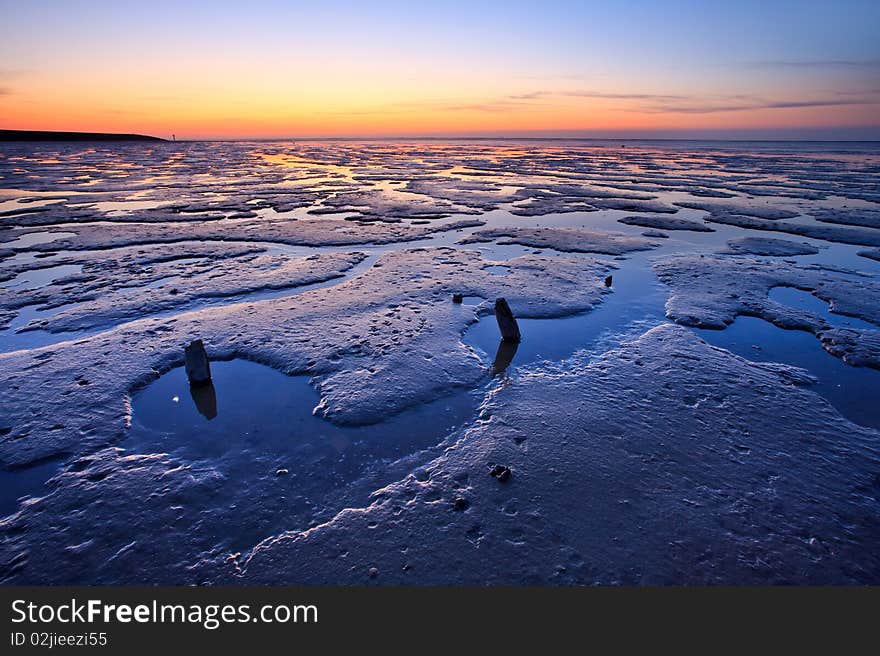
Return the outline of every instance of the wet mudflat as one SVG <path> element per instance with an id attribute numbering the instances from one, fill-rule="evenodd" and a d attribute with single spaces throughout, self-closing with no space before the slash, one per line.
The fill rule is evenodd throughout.
<path id="1" fill-rule="evenodd" d="M 277 582 L 358 583 L 375 568 L 388 583 L 873 582 L 880 580 L 875 513 L 880 417 L 873 401 L 880 392 L 880 262 L 860 253 L 880 245 L 880 152 L 872 144 L 779 144 L 559 142 L 547 143 L 329 143 L 310 142 L 63 146 L 4 145 L 0 165 L 5 187 L 0 214 L 1 463 L 5 582 L 156 583 L 261 581 L 271 571 Z M 183 346 L 203 338 L 212 362 L 213 385 L 191 389 L 183 369 Z M 521 343 L 501 343 L 492 307 L 504 296 L 518 319 Z M 791 485 L 778 478 L 791 457 L 811 481 Z M 798 518 L 818 499 L 831 515 L 806 528 Z M 701 464 L 716 480 L 686 491 L 664 475 L 699 480 Z M 772 488 L 779 496 L 772 516 L 748 505 Z M 635 531 L 648 515 L 666 517 L 676 534 L 657 524 L 647 537 Z M 512 557 L 523 564 L 502 580 L 485 573 Z M 504 484 L 486 473 L 501 461 L 513 474 Z M 629 550 L 616 551 L 617 536 L 633 533 Z M 203 171 L 199 186 L 179 183 L 194 170 Z M 422 553 L 430 543 L 446 544 L 447 554 Z M 678 544 L 666 562 L 649 555 Z M 549 526 L 556 514 L 572 518 L 565 526 Z M 796 448 L 810 430 L 822 439 Z M 567 415 L 570 431 L 551 428 Z M 301 570 L 282 565 L 302 557 Z"/>

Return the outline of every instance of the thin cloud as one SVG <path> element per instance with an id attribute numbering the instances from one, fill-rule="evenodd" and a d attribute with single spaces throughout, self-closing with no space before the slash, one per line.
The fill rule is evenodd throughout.
<path id="1" fill-rule="evenodd" d="M 499 101 L 490 101 L 482 103 L 451 104 L 438 107 L 445 111 L 472 111 L 496 113 L 506 112 L 521 105 L 514 101 L 507 101 L 501 100 Z"/>
<path id="2" fill-rule="evenodd" d="M 548 92 L 540 91 L 536 91 L 527 93 L 512 95 L 506 97 L 511 100 L 529 100 L 538 99 L 548 95 Z"/>
<path id="3" fill-rule="evenodd" d="M 624 93 L 587 90 L 554 91 L 538 90 L 485 99 L 456 101 L 450 100 L 404 101 L 379 106 L 348 110 L 330 110 L 322 113 L 332 115 L 358 115 L 362 116 L 400 114 L 416 111 L 501 113 L 525 109 L 531 112 L 549 110 L 575 98 L 621 101 L 619 109 L 626 112 L 641 113 L 707 114 L 768 109 L 794 109 L 798 108 L 880 104 L 880 90 L 867 90 L 829 92 L 824 96 L 800 99 L 773 100 L 746 94 L 731 94 L 702 96 L 696 95 L 646 93 Z"/>
<path id="4" fill-rule="evenodd" d="M 683 105 L 663 104 L 627 110 L 636 112 L 659 113 L 706 114 L 728 112 L 771 109 L 787 109 L 878 104 L 879 100 L 867 98 L 855 98 L 851 99 L 837 98 L 829 99 L 776 101 L 756 100 L 751 102 L 727 103 L 685 104 Z"/>
<path id="5" fill-rule="evenodd" d="M 507 96 L 505 100 L 534 100 L 551 97 L 573 97 L 590 98 L 611 99 L 672 101 L 679 100 L 687 100 L 688 96 L 665 94 L 637 93 L 617 93 L 588 90 L 551 91 L 543 90 Z"/>
<path id="6" fill-rule="evenodd" d="M 816 60 L 775 60 L 755 62 L 753 66 L 765 68 L 811 69 L 825 68 L 826 69 L 867 69 L 880 68 L 880 59 L 855 60 L 843 59 L 818 59 Z"/>
<path id="7" fill-rule="evenodd" d="M 530 93 L 513 95 L 483 100 L 453 102 L 455 101 L 408 101 L 395 103 L 385 106 L 385 110 L 375 110 L 379 112 L 424 111 L 448 111 L 452 112 L 463 111 L 494 112 L 510 111 L 519 107 L 528 106 L 538 109 L 552 107 L 550 103 L 533 104 L 533 101 L 538 100 L 544 96 L 544 92 L 532 92 Z"/>
<path id="8" fill-rule="evenodd" d="M 585 90 L 560 92 L 559 91 L 558 95 L 573 97 L 608 99 L 639 100 L 673 101 L 682 100 L 686 100 L 690 97 L 681 95 L 656 94 L 640 93 L 614 93 Z"/>
<path id="9" fill-rule="evenodd" d="M 437 107 L 449 111 L 470 111 L 501 112 L 525 106 L 535 109 L 550 106 L 546 103 L 536 103 L 535 101 L 570 98 L 589 98 L 619 100 L 645 100 L 657 102 L 678 102 L 687 101 L 689 97 L 680 95 L 636 93 L 616 93 L 587 90 L 557 91 L 537 90 L 474 103 L 445 104 Z"/>
<path id="10" fill-rule="evenodd" d="M 537 91 L 512 95 L 483 102 L 437 105 L 433 107 L 449 111 L 472 111 L 495 112 L 509 111 L 523 106 L 535 109 L 546 107 L 545 103 L 539 101 L 555 98 L 589 98 L 610 100 L 637 101 L 635 106 L 621 107 L 624 111 L 646 113 L 706 114 L 767 109 L 787 109 L 880 104 L 873 90 L 834 93 L 831 97 L 782 100 L 767 99 L 748 95 L 736 94 L 712 97 L 702 97 L 677 94 L 621 93 L 586 90 L 567 91 Z"/>

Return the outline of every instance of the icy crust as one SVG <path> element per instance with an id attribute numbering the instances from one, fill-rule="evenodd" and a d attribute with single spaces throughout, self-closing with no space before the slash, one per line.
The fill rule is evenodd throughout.
<path id="1" fill-rule="evenodd" d="M 229 207 L 222 212 L 216 210 L 214 204 L 189 204 L 165 207 L 150 208 L 135 212 L 103 212 L 93 203 L 79 204 L 68 206 L 64 201 L 31 209 L 11 210 L 0 214 L 2 221 L 1 225 L 12 225 L 24 227 L 50 226 L 56 224 L 79 223 L 89 223 L 98 220 L 102 221 L 127 223 L 132 222 L 141 223 L 218 221 L 226 218 L 235 219 L 255 217 L 254 206 L 244 209 Z"/>
<path id="2" fill-rule="evenodd" d="M 583 202 L 589 197 L 602 199 L 602 190 L 619 200 L 646 192 L 686 192 L 698 197 L 723 198 L 736 194 L 818 200 L 834 196 L 880 203 L 876 182 L 880 167 L 873 149 L 858 150 L 859 157 L 822 148 L 758 148 L 749 153 L 678 144 L 673 148 L 646 146 L 624 148 L 590 145 L 548 145 L 524 148 L 522 144 L 450 143 L 369 143 L 317 142 L 272 144 L 176 143 L 149 146 L 101 145 L 92 150 L 50 144 L 38 146 L 3 145 L 0 170 L 7 188 L 51 193 L 50 198 L 95 202 L 98 194 L 137 193 L 139 197 L 189 205 L 177 218 L 197 209 L 227 213 L 271 206 L 279 212 L 294 207 L 315 207 L 334 197 L 333 191 L 358 192 L 386 182 L 419 182 L 407 190 L 412 199 L 442 199 L 476 209 L 510 202 L 509 181 L 517 177 L 526 182 L 513 185 L 527 195 L 536 190 L 560 204 Z M 374 214 L 385 201 L 401 200 L 398 194 L 384 194 L 374 195 L 379 205 L 370 205 Z M 652 201 L 642 195 L 631 200 Z"/>
<path id="3" fill-rule="evenodd" d="M 510 213 L 519 216 L 540 216 L 552 213 L 559 213 L 597 211 L 604 209 L 618 210 L 634 212 L 655 212 L 676 213 L 677 209 L 659 201 L 647 200 L 629 200 L 612 198 L 602 199 L 571 197 L 533 197 L 526 202 L 513 204 L 510 208 Z"/>
<path id="4" fill-rule="evenodd" d="M 453 388 L 472 385 L 485 374 L 478 356 L 459 340 L 467 325 L 491 310 L 489 304 L 466 308 L 452 303 L 452 293 L 487 298 L 506 297 L 518 317 L 553 317 L 589 310 L 608 292 L 602 280 L 615 265 L 582 256 L 524 256 L 503 262 L 508 275 L 486 275 L 485 268 L 498 264 L 474 251 L 438 248 L 388 252 L 367 272 L 335 286 L 281 298 L 199 310 L 171 318 L 138 320 L 97 335 L 48 347 L 0 355 L 0 460 L 8 464 L 23 464 L 57 453 L 80 453 L 120 439 L 129 419 L 128 395 L 183 361 L 183 346 L 196 337 L 204 340 L 211 359 L 242 357 L 271 365 L 288 374 L 302 373 L 314 376 L 322 398 L 316 412 L 335 422 L 345 424 L 373 423 L 415 404 L 435 399 Z"/>
<path id="5" fill-rule="evenodd" d="M 781 208 L 738 201 L 694 201 L 676 202 L 679 207 L 702 210 L 710 213 L 705 220 L 709 222 L 757 230 L 777 231 L 800 236 L 834 242 L 867 246 L 880 246 L 880 232 L 874 228 L 880 227 L 880 212 L 868 210 L 824 209 L 812 210 L 815 221 L 807 222 L 795 222 L 782 220 L 799 217 L 800 213 Z"/>
<path id="6" fill-rule="evenodd" d="M 365 253 L 322 253 L 294 259 L 283 255 L 266 255 L 230 248 L 237 256 L 218 259 L 207 255 L 203 246 L 202 255 L 193 261 L 194 253 L 184 249 L 185 260 L 154 252 L 146 257 L 134 257 L 129 261 L 117 258 L 87 261 L 81 273 L 56 280 L 51 286 L 24 290 L 0 288 L 0 304 L 6 308 L 39 305 L 41 309 L 61 308 L 46 319 L 31 321 L 18 331 L 41 330 L 56 333 L 106 326 L 170 310 L 186 308 L 201 300 L 230 297 L 261 291 L 291 288 L 327 281 L 340 277 L 367 257 Z"/>
<path id="7" fill-rule="evenodd" d="M 207 559 L 196 569 L 214 583 L 285 584 L 666 584 L 877 583 L 880 578 L 880 553 L 874 548 L 880 533 L 877 512 L 878 432 L 849 423 L 805 385 L 804 375 L 788 366 L 755 364 L 705 344 L 686 329 L 666 324 L 594 360 L 574 363 L 568 370 L 540 370 L 507 383 L 483 409 L 482 417 L 439 457 L 399 482 L 377 491 L 370 507 L 342 511 L 333 521 L 304 532 L 290 532 L 265 541 L 228 565 L 228 575 L 210 571 L 221 563 Z M 512 469 L 512 477 L 503 484 L 487 473 L 498 462 Z"/>
<path id="8" fill-rule="evenodd" d="M 656 200 L 654 196 L 628 190 L 613 190 L 606 188 L 592 187 L 571 183 L 548 183 L 539 185 L 528 185 L 517 190 L 511 199 L 517 201 L 509 207 L 512 214 L 520 216 L 539 216 L 551 213 L 559 213 L 593 211 L 604 209 L 612 209 L 637 212 L 676 213 L 677 208 Z"/>
<path id="9" fill-rule="evenodd" d="M 278 173 L 264 172 L 257 181 L 227 180 L 202 180 L 195 186 L 178 181 L 188 173 L 182 165 L 171 181 L 159 186 L 137 184 L 104 186 L 95 192 L 95 185 L 88 185 L 66 196 L 51 198 L 53 202 L 29 206 L 40 197 L 20 198 L 16 207 L 0 212 L 0 225 L 34 226 L 97 221 L 135 223 L 214 221 L 224 219 L 256 218 L 260 210 L 271 209 L 279 213 L 310 207 L 339 193 L 359 191 L 360 185 L 350 182 L 328 179 L 287 179 Z M 144 162 L 149 168 L 154 164 Z"/>
<path id="10" fill-rule="evenodd" d="M 444 200 L 421 196 L 401 197 L 392 197 L 380 190 L 364 190 L 340 193 L 323 200 L 322 206 L 308 210 L 310 214 L 324 214 L 353 213 L 364 219 L 378 220 L 386 222 L 398 222 L 406 218 L 444 218 L 454 213 L 463 214 L 474 214 L 479 212 Z"/>
<path id="11" fill-rule="evenodd" d="M 874 228 L 880 228 L 880 210 L 873 210 L 839 208 L 835 209 L 824 209 L 812 211 L 812 214 L 816 220 L 822 222 Z"/>
<path id="12" fill-rule="evenodd" d="M 107 249 L 124 246 L 187 241 L 271 242 L 299 246 L 338 246 L 393 243 L 424 239 L 439 233 L 483 225 L 480 219 L 468 219 L 428 225 L 412 225 L 382 222 L 353 222 L 337 219 L 286 219 L 223 223 L 211 222 L 154 223 L 150 225 L 94 223 L 65 226 L 64 231 L 76 234 L 46 243 L 33 244 L 16 250 L 42 251 Z M 0 245 L 14 240 L 31 230 L 0 231 Z"/>
<path id="13" fill-rule="evenodd" d="M 867 249 L 858 251 L 857 254 L 860 256 L 878 261 L 880 261 L 880 248 L 873 249 Z"/>
<path id="14" fill-rule="evenodd" d="M 714 228 L 700 222 L 675 217 L 665 216 L 629 216 L 618 219 L 618 222 L 628 225 L 664 230 L 683 230 L 701 232 L 714 232 Z"/>
<path id="15" fill-rule="evenodd" d="M 823 331 L 819 335 L 824 349 L 833 355 L 841 358 L 848 363 L 858 366 L 869 366 L 875 368 L 880 368 L 880 331 L 869 331 L 838 327 L 833 327 Z"/>
<path id="16" fill-rule="evenodd" d="M 352 218 L 367 221 L 399 222 L 404 219 L 435 219 L 457 214 L 476 214 L 529 198 L 534 202 L 514 211 L 528 215 L 543 214 L 553 211 L 588 211 L 601 208 L 640 211 L 675 212 L 677 208 L 652 200 L 653 196 L 625 190 L 612 190 L 575 184 L 550 183 L 540 186 L 504 186 L 496 180 L 475 180 L 471 171 L 466 177 L 435 175 L 425 178 L 413 163 L 392 171 L 377 168 L 373 174 L 353 167 L 350 179 L 322 178 L 335 174 L 312 162 L 300 161 L 303 170 L 320 175 L 322 179 L 289 180 L 279 170 L 265 171 L 260 184 L 239 180 L 216 185 L 208 181 L 199 185 L 201 193 L 182 200 L 180 194 L 193 192 L 171 184 L 159 190 L 133 183 L 126 189 L 103 185 L 100 192 L 88 191 L 38 207 L 28 207 L 25 202 L 15 209 L 0 211 L 0 225 L 34 226 L 99 221 L 127 223 L 190 222 L 256 218 L 258 210 L 270 208 L 279 213 L 305 208 L 312 215 L 352 214 Z M 137 192 L 139 201 L 153 201 L 157 206 L 126 210 L 126 201 L 114 210 L 102 209 L 101 203 L 113 199 L 106 196 L 120 191 Z M 405 184 L 396 188 L 374 186 L 387 181 Z M 206 191 L 214 191 L 221 198 L 207 198 Z"/>
<path id="17" fill-rule="evenodd" d="M 798 212 L 776 207 L 768 204 L 761 204 L 742 201 L 681 201 L 674 204 L 680 207 L 701 210 L 714 214 L 742 215 L 769 220 L 776 220 L 799 217 Z"/>
<path id="18" fill-rule="evenodd" d="M 834 328 L 823 318 L 807 311 L 773 301 L 767 296 L 773 287 L 786 286 L 812 292 L 816 297 L 828 302 L 831 311 L 880 325 L 880 284 L 867 275 L 849 274 L 820 266 L 803 266 L 788 262 L 760 260 L 746 257 L 682 255 L 660 259 L 652 266 L 659 279 L 671 288 L 671 294 L 666 304 L 666 316 L 682 325 L 722 330 L 740 315 L 759 317 L 781 328 L 805 330 L 817 336 L 827 351 L 853 365 L 880 368 L 880 330 L 864 329 Z"/>
<path id="19" fill-rule="evenodd" d="M 496 209 L 502 205 L 517 200 L 519 195 L 505 190 L 498 183 L 481 180 L 444 176 L 409 180 L 400 191 L 423 195 L 431 198 L 442 199 L 473 211 L 488 211 Z"/>
<path id="20" fill-rule="evenodd" d="M 819 249 L 807 243 L 799 243 L 781 239 L 752 237 L 745 237 L 728 240 L 726 252 L 733 254 L 748 254 L 766 256 L 791 256 L 817 254 Z"/>
<path id="21" fill-rule="evenodd" d="M 227 259 L 264 254 L 267 246 L 254 244 L 194 243 L 173 243 L 117 248 L 110 254 L 103 250 L 92 251 L 48 252 L 34 253 L 32 257 L 17 260 L 12 258 L 16 253 L 11 250 L 0 253 L 0 283 L 8 283 L 20 274 L 66 265 L 80 265 L 85 270 L 96 274 L 108 272 L 111 278 L 122 270 L 129 276 L 142 276 L 141 282 L 148 283 L 162 277 L 154 268 L 158 265 L 172 265 L 183 260 L 208 260 L 217 262 Z"/>
<path id="22" fill-rule="evenodd" d="M 599 210 L 595 207 L 586 203 L 583 199 L 577 198 L 560 197 L 533 198 L 525 202 L 521 202 L 511 205 L 509 209 L 510 213 L 516 216 L 528 217 L 541 216 L 553 213 L 594 212 Z"/>
<path id="23" fill-rule="evenodd" d="M 466 244 L 496 242 L 501 245 L 517 244 L 537 248 L 547 248 L 562 252 L 597 253 L 611 255 L 618 255 L 630 252 L 654 249 L 658 244 L 642 238 L 629 236 L 619 233 L 592 230 L 580 228 L 533 228 L 514 227 L 478 230 L 458 241 L 459 244 Z"/>
<path id="24" fill-rule="evenodd" d="M 277 214 L 300 210 L 299 215 L 341 215 L 360 224 L 410 221 L 425 222 L 444 217 L 503 209 L 520 216 L 540 216 L 552 213 L 609 210 L 674 214 L 679 207 L 700 208 L 716 216 L 771 221 L 798 216 L 796 211 L 753 200 L 730 198 L 735 194 L 823 201 L 831 196 L 880 202 L 876 187 L 880 167 L 870 149 L 855 159 L 832 151 L 782 150 L 773 153 L 732 153 L 703 148 L 611 148 L 588 145 L 527 148 L 514 144 L 374 144 L 354 143 L 218 144 L 158 144 L 152 147 L 100 146 L 92 151 L 54 145 L 28 150 L 9 144 L 0 155 L 0 174 L 9 188 L 35 192 L 0 210 L 0 227 L 28 228 L 96 222 L 146 225 L 195 224 L 197 231 L 224 231 L 231 222 L 238 233 L 270 226 Z M 876 227 L 876 210 L 809 208 L 817 220 Z M 697 200 L 669 204 L 657 198 L 655 192 L 690 194 Z M 807 236 L 842 235 L 844 239 L 860 239 L 859 234 L 819 232 Z"/>
<path id="25" fill-rule="evenodd" d="M 869 228 L 854 227 L 815 223 L 797 223 L 781 220 L 771 220 L 742 215 L 728 214 L 711 214 L 705 218 L 708 222 L 734 226 L 747 229 L 781 232 L 804 237 L 840 243 L 868 246 L 880 246 L 880 231 Z"/>

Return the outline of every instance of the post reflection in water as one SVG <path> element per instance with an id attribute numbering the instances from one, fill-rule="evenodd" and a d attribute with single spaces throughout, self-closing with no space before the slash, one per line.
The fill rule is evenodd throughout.
<path id="1" fill-rule="evenodd" d="M 216 392 L 213 383 L 210 382 L 205 385 L 195 386 L 190 386 L 190 393 L 194 403 L 199 413 L 209 420 L 213 419 L 218 415 Z"/>
<path id="2" fill-rule="evenodd" d="M 490 372 L 493 377 L 504 374 L 511 363 L 516 353 L 519 346 L 519 342 L 504 341 L 503 339 L 499 344 Z"/>

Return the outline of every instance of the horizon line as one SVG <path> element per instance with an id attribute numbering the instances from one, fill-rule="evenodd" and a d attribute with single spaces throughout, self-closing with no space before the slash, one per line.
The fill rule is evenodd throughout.
<path id="1" fill-rule="evenodd" d="M 775 138 L 688 137 L 599 137 L 577 136 L 567 137 L 513 136 L 349 136 L 269 137 L 212 137 L 179 139 L 173 140 L 158 138 L 173 142 L 225 142 L 248 141 L 271 142 L 300 141 L 454 141 L 571 141 L 713 141 L 738 142 L 793 142 L 832 143 L 880 143 L 880 138 L 858 139 Z"/>
<path id="2" fill-rule="evenodd" d="M 476 134 L 464 135 L 347 135 L 299 136 L 252 136 L 172 138 L 152 134 L 133 132 L 98 132 L 74 130 L 37 130 L 0 128 L 0 133 L 9 132 L 75 135 L 92 135 L 130 137 L 141 137 L 174 143 L 219 142 L 283 142 L 298 141 L 309 142 L 332 141 L 492 141 L 552 141 L 557 142 L 572 141 L 627 142 L 707 142 L 814 143 L 880 143 L 880 137 L 817 138 L 806 136 L 753 136 L 596 136 L 574 135 L 569 136 L 549 135 L 519 135 L 515 134 L 497 135 Z M 854 129 L 880 129 L 873 126 L 861 126 Z M 825 130 L 842 129 L 838 128 L 825 128 Z"/>

